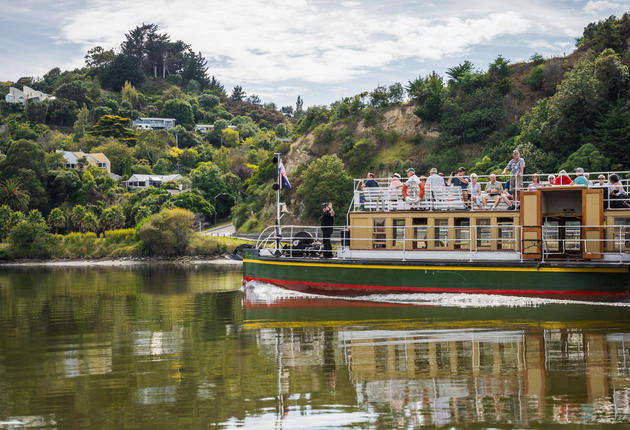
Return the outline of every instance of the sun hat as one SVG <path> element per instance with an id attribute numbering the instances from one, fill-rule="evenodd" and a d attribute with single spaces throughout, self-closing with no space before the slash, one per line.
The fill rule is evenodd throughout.
<path id="1" fill-rule="evenodd" d="M 438 172 L 437 168 L 434 167 L 430 169 L 430 173 L 436 173 Z"/>
<path id="2" fill-rule="evenodd" d="M 391 176 L 398 178 L 402 177 L 399 175 L 401 174 L 396 173 L 395 173 Z"/>
<path id="3" fill-rule="evenodd" d="M 584 173 L 584 169 L 580 167 L 579 167 L 575 169 L 575 172 L 580 173 Z"/>
<path id="4" fill-rule="evenodd" d="M 410 172 L 415 173 L 415 169 L 413 168 L 408 168 L 406 171 L 406 172 Z"/>

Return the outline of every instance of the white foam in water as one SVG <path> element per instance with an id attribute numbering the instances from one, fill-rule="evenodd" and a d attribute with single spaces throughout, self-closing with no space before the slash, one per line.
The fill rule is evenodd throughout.
<path id="1" fill-rule="evenodd" d="M 345 300 L 412 305 L 431 305 L 466 308 L 477 307 L 534 307 L 547 304 L 583 304 L 603 306 L 611 306 L 630 307 L 630 302 L 626 301 L 616 302 L 604 302 L 528 297 L 482 294 L 446 293 L 442 294 L 430 293 L 396 294 L 374 294 L 362 296 L 349 296 L 337 295 L 333 296 L 305 293 L 289 290 L 267 283 L 259 281 L 250 281 L 243 287 L 249 302 L 270 304 L 287 300 L 303 299 L 307 300 L 320 299 L 328 299 Z"/>

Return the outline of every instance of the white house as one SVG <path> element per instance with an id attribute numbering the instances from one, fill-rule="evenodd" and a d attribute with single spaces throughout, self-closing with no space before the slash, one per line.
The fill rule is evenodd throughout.
<path id="1" fill-rule="evenodd" d="M 9 93 L 5 97 L 5 101 L 8 103 L 20 103 L 25 104 L 28 102 L 40 102 L 46 100 L 54 100 L 55 97 L 47 94 L 40 91 L 35 90 L 27 86 L 24 86 L 22 91 L 14 87 L 10 87 Z"/>
<path id="2" fill-rule="evenodd" d="M 138 174 L 134 174 L 126 181 L 124 181 L 121 183 L 130 189 L 139 189 L 146 188 L 150 186 L 156 187 L 160 187 L 164 182 L 181 179 L 183 177 L 179 174 L 169 175 L 158 175 Z"/>
<path id="3" fill-rule="evenodd" d="M 202 124 L 198 124 L 194 127 L 194 131 L 198 132 L 202 134 L 206 134 L 212 130 L 213 129 L 213 125 Z"/>
<path id="4" fill-rule="evenodd" d="M 132 122 L 132 126 L 137 129 L 169 129 L 175 127 L 177 121 L 173 118 L 139 118 Z"/>

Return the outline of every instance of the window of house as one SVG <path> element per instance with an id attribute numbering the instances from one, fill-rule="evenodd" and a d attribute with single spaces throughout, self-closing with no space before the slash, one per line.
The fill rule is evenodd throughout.
<path id="1" fill-rule="evenodd" d="M 504 250 L 511 250 L 515 249 L 515 235 L 514 231 L 513 218 L 498 218 L 498 242 L 497 249 Z"/>
<path id="2" fill-rule="evenodd" d="M 374 218 L 373 221 L 373 229 L 372 242 L 373 248 L 386 248 L 386 237 L 385 218 Z"/>
<path id="3" fill-rule="evenodd" d="M 469 249 L 470 239 L 470 222 L 469 218 L 455 218 L 455 249 Z"/>
<path id="4" fill-rule="evenodd" d="M 434 247 L 439 248 L 443 248 L 448 246 L 448 219 L 436 219 L 435 222 L 434 232 L 435 238 L 434 243 Z"/>
<path id="5" fill-rule="evenodd" d="M 476 244 L 478 248 L 489 248 L 491 245 L 491 219 L 476 219 Z"/>
<path id="6" fill-rule="evenodd" d="M 427 249 L 427 218 L 413 218 L 414 236 L 414 240 L 412 244 L 413 249 Z"/>
<path id="7" fill-rule="evenodd" d="M 405 239 L 405 219 L 393 219 L 393 235 L 392 246 L 395 247 L 397 246 L 406 247 L 403 243 Z"/>

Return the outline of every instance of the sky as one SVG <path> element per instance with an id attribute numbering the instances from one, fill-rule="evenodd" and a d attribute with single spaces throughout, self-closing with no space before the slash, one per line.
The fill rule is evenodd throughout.
<path id="1" fill-rule="evenodd" d="M 274 102 L 277 106 L 294 105 L 298 94 L 303 98 L 305 106 L 330 104 L 336 100 L 396 82 L 404 83 L 435 71 L 442 75 L 448 68 L 470 59 L 477 69 L 485 70 L 499 54 L 513 62 L 528 60 L 534 53 L 549 57 L 568 55 L 587 24 L 614 15 L 619 17 L 630 10 L 630 0 L 576 0 L 546 1 L 442 0 L 438 1 L 402 0 L 157 0 L 0 0 L 0 81 L 14 81 L 23 76 L 41 76 L 54 67 L 70 70 L 83 65 L 86 51 L 95 46 L 118 49 L 127 31 L 143 23 L 155 23 L 174 40 L 183 40 L 206 57 L 210 74 L 216 76 L 229 93 L 235 85 L 241 85 L 247 94 L 257 94 L 265 103 Z"/>

